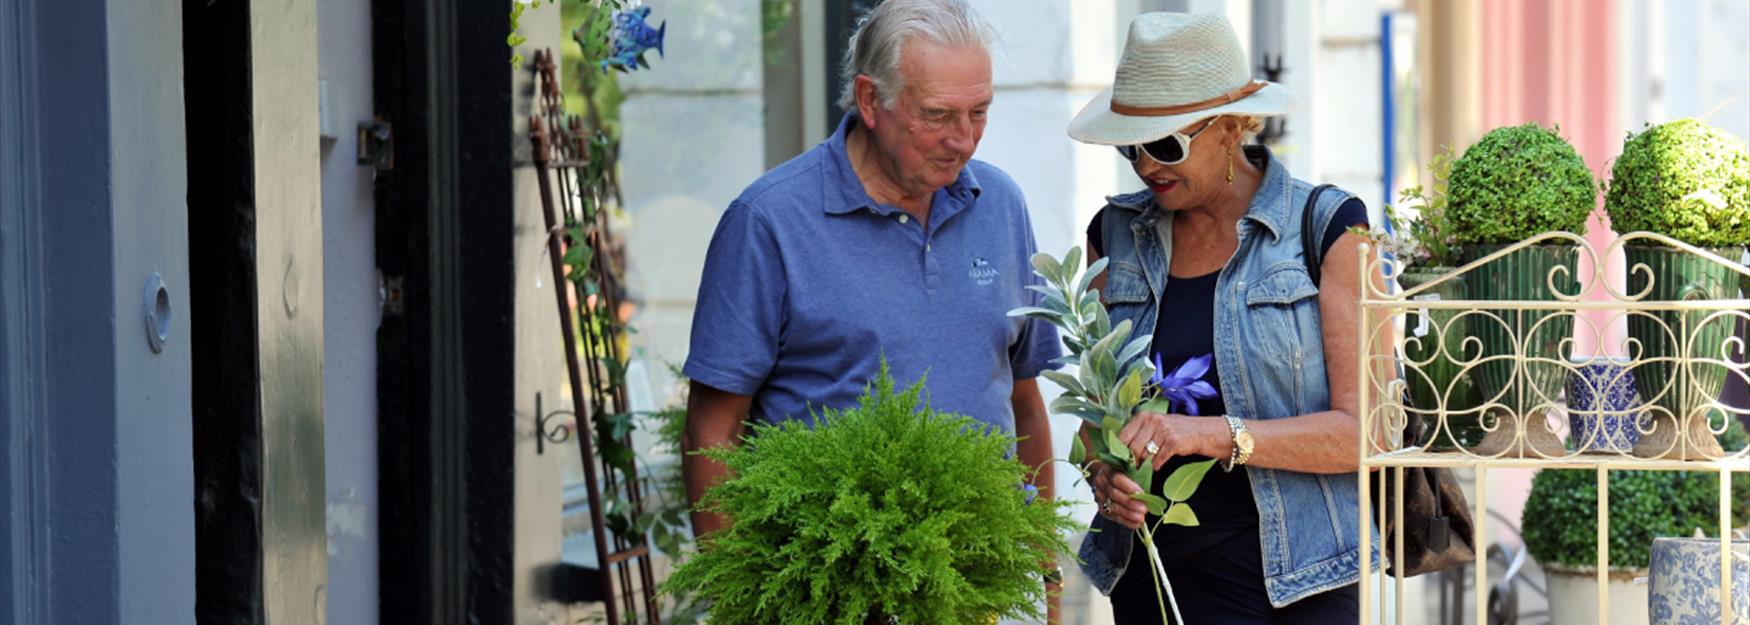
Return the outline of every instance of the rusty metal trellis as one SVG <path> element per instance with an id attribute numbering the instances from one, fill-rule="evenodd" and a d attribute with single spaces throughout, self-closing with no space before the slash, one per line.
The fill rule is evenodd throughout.
<path id="1" fill-rule="evenodd" d="M 591 141 L 582 119 L 566 113 L 556 73 L 558 65 L 550 49 L 535 53 L 540 113 L 530 116 L 529 129 L 547 233 L 547 244 L 564 342 L 573 410 L 579 422 L 577 439 L 584 469 L 597 566 L 594 593 L 584 593 L 604 602 L 608 624 L 637 622 L 641 603 L 646 623 L 660 625 L 651 551 L 645 541 L 610 532 L 606 526 L 603 489 L 630 503 L 633 519 L 643 513 L 643 487 L 634 464 L 623 469 L 599 458 L 591 438 L 595 422 L 606 415 L 623 415 L 629 412 L 625 389 L 615 368 L 624 364 L 618 342 L 623 256 L 603 210 L 592 210 L 616 194 L 610 170 L 605 184 L 593 184 L 588 178 Z M 599 286 L 595 294 L 580 294 L 568 275 L 564 260 L 567 246 L 588 246 L 592 256 L 588 277 Z M 577 315 L 587 321 L 598 315 L 610 316 L 599 334 L 588 324 L 579 332 Z M 573 226 L 581 226 L 582 240 L 568 240 L 567 231 Z M 617 442 L 630 448 L 629 432 Z M 634 565 L 640 585 L 633 585 Z"/>

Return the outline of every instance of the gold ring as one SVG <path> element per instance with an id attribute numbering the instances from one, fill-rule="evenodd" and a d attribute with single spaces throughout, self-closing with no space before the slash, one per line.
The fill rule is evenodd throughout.
<path id="1" fill-rule="evenodd" d="M 1160 450 L 1159 446 L 1154 440 L 1150 440 L 1145 447 L 1146 452 L 1150 455 L 1156 455 Z"/>

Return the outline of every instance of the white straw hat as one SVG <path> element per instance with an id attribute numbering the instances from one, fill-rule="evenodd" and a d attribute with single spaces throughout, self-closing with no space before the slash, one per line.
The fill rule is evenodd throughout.
<path id="1" fill-rule="evenodd" d="M 1216 115 L 1278 116 L 1293 110 L 1296 98 L 1280 84 L 1252 80 L 1248 60 L 1230 23 L 1222 14 L 1146 13 L 1135 18 L 1130 25 L 1125 47 L 1117 67 L 1114 82 L 1086 105 L 1068 125 L 1069 136 L 1081 142 L 1104 145 L 1135 145 L 1161 139 L 1196 121 Z"/>

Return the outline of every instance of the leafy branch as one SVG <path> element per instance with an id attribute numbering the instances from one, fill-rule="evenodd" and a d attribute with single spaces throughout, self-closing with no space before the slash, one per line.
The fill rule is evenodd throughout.
<path id="1" fill-rule="evenodd" d="M 1383 233 L 1366 235 L 1395 257 L 1411 265 L 1429 267 L 1454 267 L 1460 264 L 1460 248 L 1448 206 L 1447 189 L 1455 154 L 1450 146 L 1444 146 L 1442 152 L 1434 156 L 1430 168 L 1432 183 L 1427 186 L 1418 185 L 1405 189 L 1400 196 L 1400 205 L 1386 205 L 1386 216 L 1392 227 L 1392 233 L 1388 239 Z M 1405 215 L 1401 209 L 1414 209 L 1414 215 Z"/>
<path id="2" fill-rule="evenodd" d="M 1085 422 L 1091 448 L 1075 435 L 1068 460 L 1088 480 L 1088 466 L 1095 460 L 1126 474 L 1145 490 L 1131 496 L 1142 502 L 1157 520 L 1138 529 L 1151 561 L 1158 596 L 1163 585 L 1168 593 L 1162 604 L 1162 621 L 1168 604 L 1172 605 L 1175 623 L 1182 622 L 1152 534 L 1162 525 L 1198 526 L 1198 520 L 1187 502 L 1216 460 L 1184 464 L 1167 477 L 1159 493 L 1147 492 L 1155 480 L 1151 458 L 1137 457 L 1120 439 L 1121 431 L 1137 411 L 1168 412 L 1177 401 L 1190 414 L 1195 414 L 1195 397 L 1190 395 L 1162 396 L 1157 364 L 1145 357 L 1154 337 L 1148 332 L 1131 340 L 1132 322 L 1123 319 L 1114 327 L 1092 281 L 1107 267 L 1108 259 L 1100 258 L 1083 272 L 1081 248 L 1073 246 L 1061 262 L 1047 253 L 1035 254 L 1031 260 L 1035 272 L 1046 284 L 1026 287 L 1043 295 L 1039 306 L 1013 309 L 1008 315 L 1044 320 L 1058 327 L 1068 354 L 1052 361 L 1056 365 L 1077 365 L 1076 375 L 1046 370 L 1042 375 L 1066 390 L 1049 405 L 1052 413 L 1076 416 Z"/>

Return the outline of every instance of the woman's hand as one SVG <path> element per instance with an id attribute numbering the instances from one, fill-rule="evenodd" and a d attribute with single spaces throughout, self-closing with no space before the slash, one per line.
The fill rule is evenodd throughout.
<path id="1" fill-rule="evenodd" d="M 1202 455 L 1212 457 L 1212 435 L 1217 432 L 1210 425 L 1220 424 L 1219 432 L 1225 440 L 1232 439 L 1224 420 L 1217 418 L 1192 417 L 1175 414 L 1165 414 L 1143 411 L 1134 415 L 1121 431 L 1119 438 L 1131 451 L 1135 458 L 1151 460 L 1154 469 L 1158 470 L 1173 456 Z M 1218 455 L 1225 457 L 1225 450 Z"/>
<path id="2" fill-rule="evenodd" d="M 1142 502 L 1132 498 L 1130 494 L 1142 492 L 1142 488 L 1122 472 L 1102 463 L 1096 463 L 1092 480 L 1095 501 L 1099 507 L 1099 514 L 1132 530 L 1139 529 L 1146 520 L 1147 508 Z"/>

